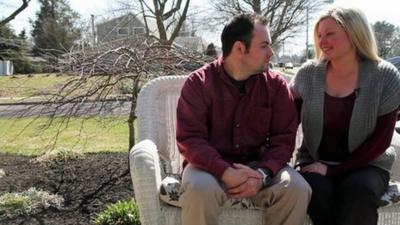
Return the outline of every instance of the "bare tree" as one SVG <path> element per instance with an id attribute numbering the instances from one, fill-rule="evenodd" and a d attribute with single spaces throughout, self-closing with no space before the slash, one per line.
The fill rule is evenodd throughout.
<path id="1" fill-rule="evenodd" d="M 14 18 L 26 8 L 27 8 L 29 3 L 32 0 L 21 0 L 22 2 L 21 6 L 18 8 L 12 13 L 7 17 L 1 20 L 0 21 L 0 26 L 2 26 L 14 19 Z"/>
<path id="2" fill-rule="evenodd" d="M 231 17 L 240 13 L 257 13 L 266 17 L 269 23 L 272 41 L 275 45 L 279 45 L 282 41 L 295 36 L 296 32 L 303 26 L 306 20 L 306 11 L 311 12 L 325 1 L 303 0 L 217 0 L 212 3 L 214 8 L 217 12 L 213 18 L 218 21 L 226 21 L 226 19 Z"/>
<path id="3" fill-rule="evenodd" d="M 45 103 L 41 104 L 39 112 L 35 113 L 39 116 L 47 116 L 49 119 L 49 127 L 53 122 L 55 117 L 59 117 L 61 120 L 58 131 L 53 140 L 55 145 L 58 134 L 68 125 L 70 118 L 78 116 L 83 117 L 89 117 L 106 115 L 108 111 L 112 111 L 115 104 L 109 104 L 110 102 L 121 102 L 129 103 L 129 113 L 127 121 L 129 130 L 129 149 L 135 144 L 135 135 L 134 122 L 136 118 L 135 112 L 137 96 L 143 84 L 150 79 L 160 76 L 171 74 L 185 74 L 199 67 L 211 59 L 201 54 L 163 45 L 153 39 L 147 39 L 142 42 L 138 43 L 134 46 L 122 46 L 118 47 L 108 46 L 103 46 L 90 51 L 71 52 L 58 64 L 56 70 L 71 73 L 71 78 L 63 85 L 59 89 L 56 93 L 47 93 L 48 98 Z M 34 110 L 38 110 L 37 105 L 23 112 L 27 115 Z M 121 89 L 125 89 L 121 96 Z"/>

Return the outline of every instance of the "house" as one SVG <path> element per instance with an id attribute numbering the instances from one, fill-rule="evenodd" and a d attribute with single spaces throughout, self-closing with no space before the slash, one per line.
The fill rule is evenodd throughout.
<path id="1" fill-rule="evenodd" d="M 102 44 L 116 43 L 117 44 L 133 44 L 143 40 L 146 34 L 144 22 L 141 16 L 136 16 L 132 13 L 128 13 L 128 14 L 100 23 L 96 25 L 97 31 L 97 43 Z M 180 47 L 194 51 L 204 52 L 206 48 L 206 44 L 202 38 L 194 36 L 193 28 L 191 28 L 185 23 L 178 37 L 175 38 L 174 45 Z M 146 20 L 149 28 L 149 34 L 158 37 L 158 33 L 156 21 L 152 18 Z"/>
<path id="2" fill-rule="evenodd" d="M 146 33 L 145 26 L 143 21 L 131 13 L 100 23 L 96 25 L 97 31 L 97 43 L 102 44 L 100 43 L 120 42 L 125 43 L 135 43 L 136 41 L 140 41 L 142 36 L 143 38 Z M 152 34 L 155 31 L 153 30 L 148 31 Z"/>

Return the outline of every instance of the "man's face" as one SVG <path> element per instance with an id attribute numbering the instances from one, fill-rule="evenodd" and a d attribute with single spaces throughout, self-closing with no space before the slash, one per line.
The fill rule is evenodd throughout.
<path id="1" fill-rule="evenodd" d="M 269 61 L 274 53 L 271 46 L 271 40 L 269 32 L 265 25 L 260 24 L 256 23 L 254 27 L 253 34 L 253 38 L 252 38 L 250 47 L 247 50 L 246 55 L 244 58 L 244 65 L 251 75 L 252 74 L 262 73 L 263 72 L 268 71 L 269 67 Z"/>

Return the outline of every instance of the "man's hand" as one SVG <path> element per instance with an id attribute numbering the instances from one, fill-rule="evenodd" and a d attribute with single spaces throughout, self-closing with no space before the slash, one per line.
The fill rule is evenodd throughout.
<path id="1" fill-rule="evenodd" d="M 315 162 L 313 163 L 308 165 L 300 169 L 302 170 L 299 171 L 304 172 L 317 173 L 323 176 L 325 176 L 327 172 L 327 166 L 324 164 L 319 162 Z"/>
<path id="2" fill-rule="evenodd" d="M 238 198 L 249 197 L 254 195 L 258 193 L 262 186 L 262 175 L 258 171 L 254 170 L 249 167 L 242 164 L 234 164 L 233 167 L 228 168 L 224 173 L 222 177 L 222 180 L 225 184 L 228 190 L 228 193 L 233 197 Z"/>
<path id="3" fill-rule="evenodd" d="M 262 181 L 263 180 L 252 177 L 250 177 L 246 182 L 236 187 L 228 189 L 228 192 L 231 197 L 236 198 L 242 198 L 251 197 L 257 194 L 258 192 L 262 187 Z"/>

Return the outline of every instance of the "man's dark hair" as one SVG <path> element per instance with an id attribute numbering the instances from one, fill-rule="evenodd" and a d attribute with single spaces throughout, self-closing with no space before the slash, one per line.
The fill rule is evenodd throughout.
<path id="1" fill-rule="evenodd" d="M 257 14 L 240 14 L 233 17 L 224 28 L 222 32 L 221 38 L 222 46 L 223 57 L 227 57 L 231 52 L 233 46 L 236 41 L 241 41 L 245 46 L 247 50 L 250 46 L 253 35 L 254 26 L 257 22 L 263 25 L 267 25 L 266 18 L 261 16 Z"/>

